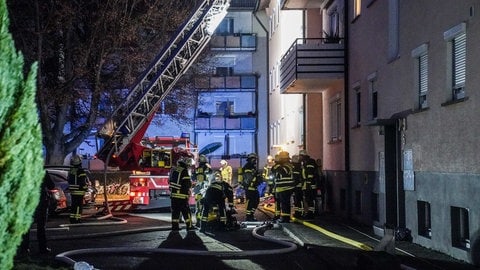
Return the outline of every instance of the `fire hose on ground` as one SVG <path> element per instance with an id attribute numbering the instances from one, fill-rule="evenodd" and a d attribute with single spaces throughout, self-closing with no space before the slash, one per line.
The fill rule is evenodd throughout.
<path id="1" fill-rule="evenodd" d="M 79 255 L 86 255 L 93 254 L 97 255 L 101 254 L 139 256 L 150 256 L 160 254 L 176 254 L 200 256 L 211 256 L 223 259 L 228 259 L 243 258 L 267 255 L 275 255 L 289 253 L 295 251 L 298 247 L 295 243 L 264 236 L 264 232 L 269 229 L 281 229 L 282 227 L 278 225 L 270 223 L 263 223 L 262 225 L 255 227 L 252 231 L 252 236 L 257 239 L 282 246 L 284 248 L 263 250 L 219 251 L 196 250 L 163 248 L 142 248 L 122 247 L 100 248 L 81 249 L 69 251 L 56 255 L 55 259 L 65 263 L 69 265 L 74 266 L 77 262 L 73 259 L 71 257 Z M 114 234 L 129 233 L 134 233 L 145 232 L 145 228 L 141 230 L 130 230 L 122 232 L 117 232 Z M 147 228 L 147 230 L 153 231 L 161 229 L 166 230 L 170 230 L 170 227 L 157 227 L 153 228 Z M 83 235 L 82 238 L 89 237 L 89 235 Z M 87 269 L 93 269 L 95 268 L 90 268 L 84 267 Z M 87 263 L 81 262 L 85 265 Z"/>

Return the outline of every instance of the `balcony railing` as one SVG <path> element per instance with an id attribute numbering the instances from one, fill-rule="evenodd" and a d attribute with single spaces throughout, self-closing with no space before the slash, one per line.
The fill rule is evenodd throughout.
<path id="1" fill-rule="evenodd" d="M 214 51 L 255 51 L 257 45 L 256 34 L 244 34 L 236 33 L 238 34 L 224 35 L 216 35 L 211 38 L 210 45 L 210 49 Z"/>
<path id="2" fill-rule="evenodd" d="M 323 91 L 335 83 L 344 79 L 345 65 L 345 50 L 342 38 L 333 39 L 321 38 L 298 38 L 292 45 L 281 60 L 280 75 L 280 87 L 281 93 L 298 93 L 319 92 Z"/>
<path id="3" fill-rule="evenodd" d="M 198 113 L 195 119 L 195 131 L 210 130 L 256 130 L 256 116 L 253 114 L 237 114 L 228 116 L 218 115 L 211 115 L 203 113 L 204 114 Z"/>
<path id="4" fill-rule="evenodd" d="M 248 91 L 255 91 L 257 87 L 257 80 L 256 75 L 232 75 L 230 76 L 199 76 L 195 78 L 195 88 L 200 91 L 212 91 L 219 90 L 239 92 Z"/>

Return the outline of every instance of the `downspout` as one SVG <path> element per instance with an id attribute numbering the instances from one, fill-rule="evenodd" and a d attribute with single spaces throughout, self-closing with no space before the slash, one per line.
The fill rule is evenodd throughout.
<path id="1" fill-rule="evenodd" d="M 349 10 L 348 5 L 349 0 L 344 0 L 344 8 L 345 12 L 343 20 L 344 24 L 344 102 L 345 106 L 344 107 L 344 143 L 345 151 L 344 149 L 345 161 L 345 174 L 347 179 L 348 187 L 347 185 L 348 194 L 347 199 L 348 197 L 347 217 L 350 218 L 352 214 L 352 185 L 352 181 L 350 173 L 350 143 L 349 132 L 350 128 L 349 121 L 349 73 L 348 69 L 349 67 L 349 39 L 348 14 Z"/>
<path id="2" fill-rule="evenodd" d="M 261 0 L 257 0 L 257 3 L 254 11 L 252 12 L 254 17 L 265 33 L 266 45 L 266 71 L 265 73 L 267 77 L 269 73 L 269 33 L 267 28 L 263 24 L 257 15 Z M 267 125 L 267 131 L 266 129 L 267 137 L 267 154 L 271 153 L 270 152 L 271 141 L 270 140 L 270 101 L 269 97 L 270 81 L 268 78 L 266 81 L 266 87 L 267 97 L 266 95 L 267 113 L 266 117 Z M 258 149 L 258 139 L 255 139 L 255 149 L 259 150 Z M 257 116 L 256 120 L 257 124 L 257 136 L 258 134 L 258 110 L 257 111 Z M 257 96 L 256 101 L 256 107 L 258 108 L 258 93 L 257 91 L 256 96 Z M 258 77 L 257 79 L 257 86 L 258 84 Z M 256 90 L 259 91 L 258 86 Z"/>
<path id="3" fill-rule="evenodd" d="M 307 122 L 307 118 L 306 120 L 307 114 L 307 110 L 306 106 L 307 102 L 307 94 L 302 94 L 303 120 L 302 118 L 303 123 L 303 135 L 302 133 L 303 149 L 307 151 L 307 135 L 306 137 L 307 130 L 307 126 L 306 128 Z M 306 35 L 306 11 L 305 8 L 302 12 L 302 28 L 303 26 L 302 33 L 302 37 L 305 41 Z"/>

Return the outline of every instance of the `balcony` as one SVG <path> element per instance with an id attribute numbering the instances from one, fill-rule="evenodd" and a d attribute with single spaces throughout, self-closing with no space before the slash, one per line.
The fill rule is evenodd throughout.
<path id="1" fill-rule="evenodd" d="M 202 113 L 198 113 L 195 119 L 195 130 L 198 131 L 224 130 L 241 130 L 246 131 L 250 130 L 252 131 L 256 130 L 256 118 L 255 114 L 238 114 L 226 116 L 220 115 L 213 115 Z"/>
<path id="2" fill-rule="evenodd" d="M 286 10 L 289 9 L 305 9 L 318 8 L 322 8 L 326 1 L 328 0 L 282 0 L 281 3 L 281 7 Z"/>
<path id="3" fill-rule="evenodd" d="M 210 49 L 213 51 L 255 51 L 257 43 L 255 34 L 244 34 L 236 33 L 238 34 L 222 35 L 217 35 L 213 36 L 210 42 Z"/>
<path id="4" fill-rule="evenodd" d="M 292 45 L 284 56 L 282 57 L 280 71 L 280 90 L 282 94 L 316 93 L 320 93 L 337 84 L 343 82 L 345 69 L 345 52 L 343 39 L 330 40 L 325 38 L 298 38 Z"/>

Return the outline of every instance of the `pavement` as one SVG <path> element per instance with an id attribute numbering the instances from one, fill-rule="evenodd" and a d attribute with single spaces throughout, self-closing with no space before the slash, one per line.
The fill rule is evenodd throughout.
<path id="1" fill-rule="evenodd" d="M 339 257 L 339 262 L 351 267 L 352 262 L 345 262 L 345 259 L 351 257 L 357 265 L 362 264 L 358 261 L 364 259 L 363 264 L 370 265 L 364 269 L 386 269 L 382 266 L 400 265 L 400 269 L 452 269 L 467 270 L 480 269 L 468 263 L 457 260 L 452 257 L 440 252 L 432 250 L 409 241 L 389 241 L 391 246 L 385 245 L 380 237 L 374 234 L 373 228 L 336 217 L 325 212 L 311 220 L 307 220 L 293 219 L 293 222 L 282 224 L 284 231 L 293 236 L 296 242 L 303 246 L 313 250 L 321 256 Z M 350 250 L 356 251 L 352 254 L 345 254 L 339 256 L 339 250 L 346 252 Z M 334 248 L 335 255 L 329 248 Z M 320 237 L 320 235 L 328 237 Z"/>
<path id="2" fill-rule="evenodd" d="M 273 239 L 294 242 L 305 249 L 312 256 L 317 258 L 326 265 L 332 265 L 321 269 L 388 269 L 397 269 L 393 265 L 400 269 L 453 269 L 468 270 L 479 269 L 467 263 L 459 261 L 447 255 L 407 241 L 398 241 L 392 242 L 384 248 L 379 248 L 381 239 L 373 233 L 373 228 L 338 218 L 328 213 L 324 213 L 311 220 L 292 219 L 291 223 L 271 223 L 279 229 L 266 230 L 264 235 Z M 129 212 L 116 212 L 113 216 L 106 218 L 97 216 L 85 217 L 84 224 L 76 225 L 64 224 L 69 219 L 61 216 L 49 219 L 47 236 L 54 252 L 50 259 L 56 254 L 70 250 L 88 247 L 98 248 L 115 246 L 123 242 L 109 242 L 97 236 L 113 236 L 122 236 L 126 232 L 130 233 L 136 230 L 143 233 L 152 232 L 155 236 L 150 235 L 147 237 L 139 236 L 138 240 L 132 240 L 133 235 L 128 236 L 128 245 L 145 248 L 159 248 L 159 240 L 161 246 L 165 245 L 175 247 L 179 242 L 168 242 L 169 237 L 170 219 L 170 213 L 154 213 L 136 214 Z M 214 236 L 197 232 L 196 236 L 200 239 L 199 243 L 206 246 L 208 250 L 229 251 L 234 247 L 238 250 L 248 250 L 252 245 L 247 234 L 218 234 Z M 270 223 L 271 215 L 269 207 L 260 206 L 256 214 L 256 219 Z M 244 205 L 237 205 L 237 220 L 242 224 L 244 216 L 243 211 Z M 36 235 L 32 232 L 33 240 Z M 158 231 L 163 233 L 160 237 Z M 268 243 L 264 247 L 268 249 Z M 180 242 L 185 245 L 185 241 Z"/>

